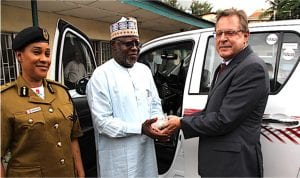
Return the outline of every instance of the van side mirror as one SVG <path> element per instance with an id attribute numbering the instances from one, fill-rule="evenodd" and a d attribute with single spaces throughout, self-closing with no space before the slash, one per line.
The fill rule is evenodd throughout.
<path id="1" fill-rule="evenodd" d="M 85 77 L 77 81 L 77 83 L 75 85 L 75 89 L 77 93 L 81 95 L 85 95 L 86 93 L 86 87 L 89 80 L 89 77 Z"/>

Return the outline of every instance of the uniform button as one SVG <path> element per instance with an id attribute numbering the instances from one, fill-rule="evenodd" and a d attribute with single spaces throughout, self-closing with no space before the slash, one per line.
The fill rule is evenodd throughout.
<path id="1" fill-rule="evenodd" d="M 59 125 L 60 124 L 55 124 L 54 127 L 56 129 L 58 129 Z"/>
<path id="2" fill-rule="evenodd" d="M 34 123 L 33 122 L 33 119 L 29 119 L 28 122 L 30 124 Z"/>
<path id="3" fill-rule="evenodd" d="M 73 120 L 74 120 L 74 119 L 73 115 L 69 115 L 68 118 L 68 119 Z"/>
<path id="4" fill-rule="evenodd" d="M 61 159 L 60 162 L 63 166 L 65 164 L 65 160 L 63 159 Z"/>
<path id="5" fill-rule="evenodd" d="M 51 113 L 53 113 L 54 109 L 53 111 L 53 108 L 49 108 L 48 112 L 49 111 Z"/>
<path id="6" fill-rule="evenodd" d="M 61 147 L 62 145 L 61 141 L 60 143 L 59 141 L 57 144 L 58 147 Z"/>

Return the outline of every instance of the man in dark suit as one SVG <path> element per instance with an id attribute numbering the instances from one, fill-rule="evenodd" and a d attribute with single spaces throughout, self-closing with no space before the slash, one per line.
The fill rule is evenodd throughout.
<path id="1" fill-rule="evenodd" d="M 209 92 L 206 106 L 204 110 L 191 116 L 180 119 L 176 116 L 169 116 L 169 123 L 162 131 L 169 134 L 181 127 L 185 138 L 200 137 L 199 141 L 198 158 L 198 172 L 203 177 L 263 177 L 263 164 L 260 141 L 261 122 L 267 101 L 269 92 L 269 77 L 263 60 L 258 57 L 247 43 L 250 36 L 247 21 L 247 17 L 244 11 L 233 9 L 227 9 L 218 14 L 215 28 L 216 34 L 216 48 L 219 54 L 223 59 L 222 63 L 225 67 L 221 73 L 221 64 L 217 69 L 215 73 L 212 86 Z"/>

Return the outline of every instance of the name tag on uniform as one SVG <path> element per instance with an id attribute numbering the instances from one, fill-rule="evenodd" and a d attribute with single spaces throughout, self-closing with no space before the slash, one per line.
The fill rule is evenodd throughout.
<path id="1" fill-rule="evenodd" d="M 26 111 L 27 114 L 35 113 L 36 112 L 41 111 L 41 107 L 37 107 L 27 110 Z"/>

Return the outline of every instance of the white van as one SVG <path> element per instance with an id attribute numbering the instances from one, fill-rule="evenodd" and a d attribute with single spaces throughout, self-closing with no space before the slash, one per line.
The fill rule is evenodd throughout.
<path id="1" fill-rule="evenodd" d="M 266 62 L 270 69 L 271 92 L 265 114 L 261 138 L 264 160 L 265 177 L 300 177 L 300 110 L 298 104 L 300 97 L 300 68 L 299 64 L 300 44 L 300 20 L 278 22 L 260 23 L 250 28 L 251 33 L 250 44 L 256 53 Z M 220 60 L 215 48 L 213 32 L 214 28 L 179 33 L 155 39 L 143 45 L 141 51 L 140 60 L 151 68 L 162 102 L 164 113 L 175 114 L 179 116 L 189 115 L 204 108 L 213 73 Z M 79 140 L 84 167 L 87 177 L 97 177 L 96 162 L 96 154 L 93 127 L 85 93 L 85 87 L 89 78 L 97 66 L 91 45 L 87 36 L 75 27 L 63 20 L 58 20 L 52 51 L 52 62 L 48 78 L 52 79 L 68 86 L 69 92 L 72 97 L 76 107 L 84 134 Z M 198 177 L 198 138 L 185 140 L 181 131 L 177 132 L 169 142 L 164 143 L 156 142 L 157 163 L 161 177 Z M 80 54 L 88 75 L 78 80 L 75 84 L 67 81 L 68 77 L 64 73 L 64 69 L 75 50 Z"/>
<path id="2" fill-rule="evenodd" d="M 300 111 L 299 107 L 300 93 L 300 65 L 298 65 L 300 58 L 300 20 L 291 20 L 289 21 L 280 21 L 254 24 L 250 24 L 250 30 L 251 34 L 249 43 L 254 51 L 264 60 L 269 70 L 271 92 L 268 101 L 263 120 L 261 135 L 261 140 L 264 163 L 264 177 L 300 177 Z M 181 116 L 185 116 L 200 111 L 205 107 L 207 96 L 215 69 L 220 64 L 221 59 L 215 49 L 214 28 L 211 28 L 178 33 L 158 38 L 144 44 L 141 50 L 139 61 L 144 63 L 149 66 L 153 74 L 162 102 L 164 112 Z M 169 143 L 156 143 L 159 171 L 162 177 L 199 177 L 198 172 L 198 138 L 188 139 L 184 139 L 182 131 L 178 131 Z"/>

